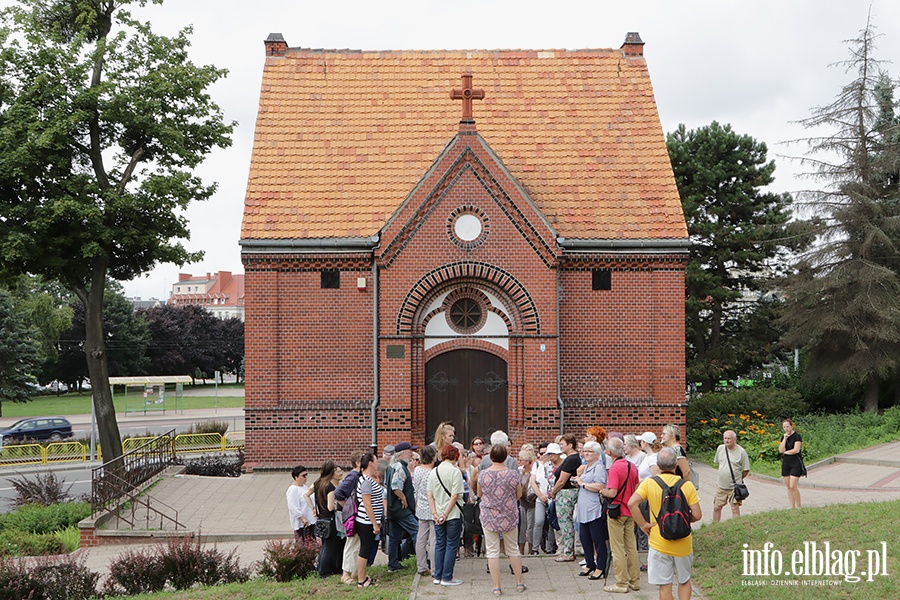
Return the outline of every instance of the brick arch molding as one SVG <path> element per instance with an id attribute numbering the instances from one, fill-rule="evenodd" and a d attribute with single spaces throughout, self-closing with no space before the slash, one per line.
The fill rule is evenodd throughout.
<path id="1" fill-rule="evenodd" d="M 423 365 L 435 357 L 446 352 L 463 349 L 480 350 L 497 356 L 505 361 L 509 362 L 509 352 L 502 347 L 484 340 L 465 338 L 456 338 L 437 345 L 425 351 L 423 357 Z"/>
<path id="2" fill-rule="evenodd" d="M 401 305 L 397 320 L 397 335 L 411 335 L 422 323 L 419 313 L 427 304 L 426 299 L 435 292 L 455 283 L 465 282 L 486 284 L 490 288 L 494 288 L 512 303 L 519 331 L 528 334 L 540 334 L 540 322 L 534 301 L 522 284 L 513 276 L 504 270 L 486 263 L 478 262 L 458 262 L 442 266 L 429 272 L 419 279 L 409 292 Z"/>

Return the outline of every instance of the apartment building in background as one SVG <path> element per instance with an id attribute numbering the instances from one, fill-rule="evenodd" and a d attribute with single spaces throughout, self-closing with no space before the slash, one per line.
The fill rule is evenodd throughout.
<path id="1" fill-rule="evenodd" d="M 181 273 L 177 282 L 173 284 L 168 304 L 178 306 L 185 306 L 191 304 L 201 306 L 219 318 L 223 319 L 232 318 L 239 318 L 243 323 L 244 319 L 244 275 L 223 271 L 212 274 L 208 273 L 203 276 Z"/>

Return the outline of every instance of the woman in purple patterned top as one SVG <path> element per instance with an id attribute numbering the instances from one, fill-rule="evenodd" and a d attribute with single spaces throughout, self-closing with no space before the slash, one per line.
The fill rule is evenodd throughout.
<path id="1" fill-rule="evenodd" d="M 516 579 L 516 592 L 524 592 L 526 588 L 522 574 L 522 561 L 517 539 L 519 515 L 518 500 L 522 493 L 520 475 L 517 470 L 507 468 L 505 464 L 508 455 L 506 445 L 499 444 L 492 447 L 490 454 L 492 465 L 479 474 L 477 481 L 477 492 L 481 500 L 481 523 L 484 531 L 489 569 L 495 587 L 493 591 L 495 596 L 501 595 L 500 578 L 500 544 L 502 540 Z"/>

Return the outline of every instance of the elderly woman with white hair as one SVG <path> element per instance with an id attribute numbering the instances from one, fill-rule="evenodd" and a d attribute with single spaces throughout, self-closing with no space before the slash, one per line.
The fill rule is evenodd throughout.
<path id="1" fill-rule="evenodd" d="M 580 537 L 586 563 L 584 569 L 578 574 L 594 581 L 606 577 L 607 551 L 606 544 L 608 537 L 607 524 L 602 515 L 602 504 L 599 492 L 606 488 L 607 476 L 602 445 L 594 441 L 588 441 L 583 448 L 583 454 L 586 461 L 583 472 L 572 479 L 578 487 L 577 512 L 577 520 L 580 524 Z"/>

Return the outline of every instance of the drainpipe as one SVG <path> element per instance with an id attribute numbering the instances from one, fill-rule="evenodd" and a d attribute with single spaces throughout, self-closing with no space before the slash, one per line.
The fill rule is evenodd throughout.
<path id="1" fill-rule="evenodd" d="M 380 404 L 379 372 L 380 374 L 379 355 L 379 291 L 378 268 L 375 258 L 373 258 L 372 278 L 373 282 L 373 368 L 373 400 L 371 406 L 371 450 L 377 457 L 377 410 Z"/>
<path id="2" fill-rule="evenodd" d="M 562 340 L 560 326 L 560 308 L 561 286 L 561 270 L 558 265 L 557 269 L 556 282 L 556 330 L 557 334 L 556 353 L 557 396 L 557 402 L 559 409 L 560 417 L 559 415 L 560 435 L 564 435 L 564 424 L 565 408 L 561 396 L 561 342 Z"/>

